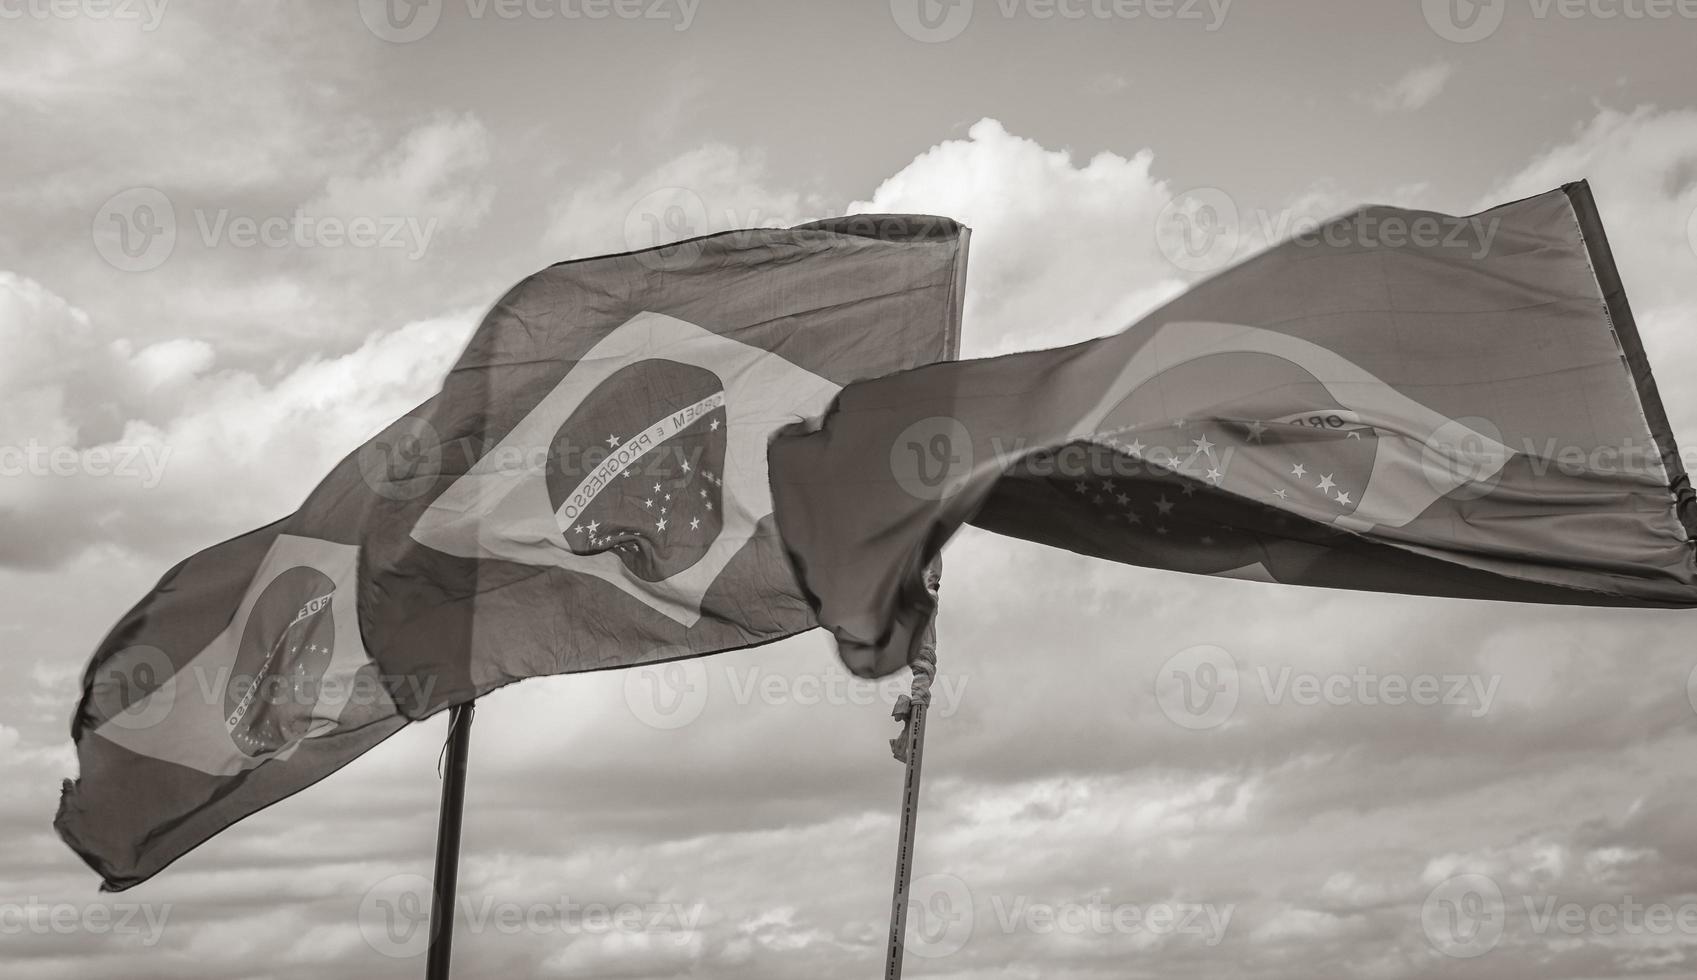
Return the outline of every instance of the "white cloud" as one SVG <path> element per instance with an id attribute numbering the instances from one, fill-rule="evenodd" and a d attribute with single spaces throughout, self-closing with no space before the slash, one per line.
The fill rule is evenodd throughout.
<path id="1" fill-rule="evenodd" d="M 1394 81 L 1374 91 L 1363 98 L 1374 110 L 1383 113 L 1416 111 L 1428 105 L 1439 96 L 1455 73 L 1455 65 L 1446 61 L 1440 61 L 1412 69 Z"/>
<path id="2" fill-rule="evenodd" d="M 1677 436 L 1683 434 L 1688 448 L 1697 448 L 1697 384 L 1691 383 L 1683 366 L 1697 362 L 1697 298 L 1689 287 L 1697 270 L 1697 238 L 1691 230 L 1692 215 L 1697 209 L 1697 110 L 1662 110 L 1641 106 L 1631 112 L 1605 108 L 1577 127 L 1566 141 L 1546 149 L 1515 174 L 1497 183 L 1482 196 L 1480 206 L 1525 197 L 1577 179 L 1589 179 Z"/>
<path id="3" fill-rule="evenodd" d="M 969 355 L 1048 346 L 1115 332 L 1183 289 L 1183 275 L 1165 259 L 1156 244 L 1157 217 L 1172 195 L 1166 183 L 1152 176 L 1153 154 L 1146 149 L 1129 158 L 1104 151 L 1080 166 L 1066 150 L 1050 150 L 1031 140 L 1010 134 L 1000 122 L 987 118 L 973 125 L 964 139 L 946 141 L 927 151 L 881 185 L 870 199 L 850 204 L 850 212 L 890 211 L 932 213 L 954 217 L 973 227 L 963 345 Z"/>
<path id="4" fill-rule="evenodd" d="M 488 212 L 494 188 L 482 181 L 482 172 L 490 161 L 490 137 L 484 125 L 472 116 L 442 116 L 416 127 L 358 171 L 330 175 L 322 192 L 302 207 L 308 214 L 344 217 L 409 218 L 434 222 L 460 231 L 475 226 Z"/>
<path id="5" fill-rule="evenodd" d="M 172 553 L 189 540 L 205 544 L 287 515 L 340 457 L 432 393 L 469 334 L 475 314 L 468 311 L 374 335 L 346 355 L 308 360 L 274 380 L 238 369 L 217 370 L 213 345 L 191 338 L 167 341 L 137 349 L 121 338 L 106 340 L 87 315 L 33 281 L 0 272 L 0 337 L 8 350 L 6 383 L 0 389 L 0 445 L 6 472 L 0 482 L 0 517 L 8 525 L 0 547 L 0 563 L 52 566 L 93 545 Z"/>
<path id="6" fill-rule="evenodd" d="M 774 186 L 763 153 L 711 142 L 668 161 L 635 178 L 609 171 L 584 182 L 553 212 L 545 240 L 551 245 L 565 250 L 562 258 L 644 249 L 702 235 L 743 228 L 785 227 L 825 215 L 827 208 L 820 197 Z"/>

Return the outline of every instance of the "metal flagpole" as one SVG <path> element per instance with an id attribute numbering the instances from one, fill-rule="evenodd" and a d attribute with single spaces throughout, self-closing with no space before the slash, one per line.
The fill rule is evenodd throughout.
<path id="1" fill-rule="evenodd" d="M 450 735 L 446 750 L 446 765 L 439 818 L 429 942 L 427 954 L 427 980 L 449 980 L 459 854 L 466 778 L 469 755 L 469 736 L 474 713 L 474 702 L 467 702 L 450 709 Z"/>
<path id="2" fill-rule="evenodd" d="M 886 980 L 901 980 L 903 966 L 903 949 L 912 866 L 913 841 L 916 828 L 926 712 L 925 702 L 910 702 L 904 749 L 907 764 L 902 813 L 902 825 L 899 839 L 886 970 Z"/>
<path id="3" fill-rule="evenodd" d="M 911 664 L 913 675 L 910 695 L 900 697 L 892 716 L 906 723 L 904 733 L 890 742 L 895 758 L 906 763 L 901 828 L 898 846 L 885 980 L 900 980 L 903 968 L 905 929 L 912 871 L 913 845 L 917 821 L 926 715 L 932 685 L 936 672 L 936 633 L 934 617 Z M 926 585 L 933 598 L 937 597 L 940 581 L 940 564 L 934 563 L 926 572 Z"/>

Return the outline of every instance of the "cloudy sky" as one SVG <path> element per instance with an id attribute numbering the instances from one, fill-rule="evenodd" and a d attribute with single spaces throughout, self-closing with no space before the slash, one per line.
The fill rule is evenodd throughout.
<path id="1" fill-rule="evenodd" d="M 324 783 L 227 831 L 143 887 L 111 897 L 50 830 L 60 781 L 76 769 L 67 732 L 83 663 L 112 621 L 185 554 L 288 513 L 334 461 L 431 392 L 484 308 L 508 285 L 547 263 L 712 231 L 871 210 L 947 213 L 975 228 L 964 343 L 978 355 L 1110 333 L 1206 274 L 1159 235 L 1163 210 L 1189 193 L 1229 202 L 1229 260 L 1356 203 L 1396 203 L 1464 213 L 1590 177 L 1679 437 L 1697 441 L 1697 67 L 1697 6 L 1666 0 L 1315 0 L 955 0 L 463 0 L 278 4 L 221 0 L 0 0 L 0 621 L 0 972 L 11 978 L 421 976 L 418 890 L 430 872 L 443 718 L 412 727 Z M 1689 614 L 1544 608 L 1322 592 L 1141 571 L 969 532 L 951 548 L 918 852 L 913 975 L 963 977 L 1687 977 L 1697 970 L 1697 680 Z M 460 977 L 865 977 L 881 970 L 902 769 L 888 757 L 889 705 L 906 682 L 849 682 L 825 638 L 815 635 L 662 671 L 526 681 L 482 702 L 473 743 L 456 954 Z M 1230 671 L 1241 693 L 1230 713 L 1199 724 L 1158 695 L 1163 666 L 1205 661 Z M 1493 888 L 1504 913 L 1475 931 L 1468 909 Z"/>

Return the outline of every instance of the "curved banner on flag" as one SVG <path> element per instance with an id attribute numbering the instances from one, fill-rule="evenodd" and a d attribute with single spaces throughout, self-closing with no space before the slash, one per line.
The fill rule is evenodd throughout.
<path id="1" fill-rule="evenodd" d="M 1154 436 L 1156 429 L 1170 433 L 1195 421 L 1149 410 L 1157 406 L 1136 403 L 1149 383 L 1165 380 L 1168 388 L 1204 392 L 1209 399 L 1247 391 L 1259 396 L 1258 411 L 1221 419 L 1227 431 L 1213 433 L 1218 440 L 1241 434 L 1240 447 L 1218 447 L 1203 430 L 1197 440 L 1159 439 L 1182 444 L 1168 467 L 1179 473 L 1195 466 L 1197 477 L 1222 489 L 1349 530 L 1365 532 L 1377 526 L 1402 527 L 1419 516 L 1437 500 L 1467 484 L 1489 480 L 1500 472 L 1514 452 L 1496 439 L 1417 402 L 1338 353 L 1297 337 L 1242 324 L 1183 321 L 1162 324 L 1128 361 L 1096 405 L 1080 419 L 1069 440 L 1101 440 L 1136 457 L 1144 453 L 1140 442 L 1127 441 L 1126 434 Z M 1317 437 L 1352 455 L 1357 477 L 1351 486 L 1327 478 L 1319 507 L 1294 492 L 1290 476 L 1305 477 L 1310 465 L 1280 453 L 1254 451 L 1294 428 L 1311 444 Z"/>

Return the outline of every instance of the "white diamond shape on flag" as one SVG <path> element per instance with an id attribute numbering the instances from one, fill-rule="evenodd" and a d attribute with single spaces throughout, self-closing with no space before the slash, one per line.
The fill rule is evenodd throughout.
<path id="1" fill-rule="evenodd" d="M 363 645 L 355 605 L 358 547 L 304 537 L 278 535 L 229 625 L 176 673 L 100 725 L 95 734 L 137 753 L 216 775 L 230 776 L 274 758 L 287 759 L 303 741 L 335 730 L 343 710 L 353 697 L 388 697 L 375 682 L 361 685 L 355 675 L 372 662 Z M 146 668 L 166 664 L 162 650 L 134 646 L 119 652 L 97 671 L 96 683 L 133 684 Z"/>
<path id="2" fill-rule="evenodd" d="M 772 510 L 766 455 L 769 437 L 777 428 L 824 410 L 840 387 L 765 350 L 732 340 L 676 317 L 644 311 L 615 329 L 585 353 L 555 388 L 494 447 L 423 512 L 411 536 L 431 549 L 466 558 L 491 558 L 563 569 L 599 578 L 687 627 L 699 620 L 703 596 Z M 659 581 L 644 581 L 611 551 L 576 554 L 564 536 L 575 515 L 553 505 L 547 483 L 548 451 L 561 429 L 598 387 L 623 369 L 646 360 L 665 360 L 699 367 L 715 374 L 723 388 L 726 437 L 719 532 L 697 562 Z M 611 433 L 615 453 L 634 445 L 643 432 L 652 436 L 641 444 L 659 446 L 680 429 L 673 419 L 632 419 L 627 432 Z"/>

